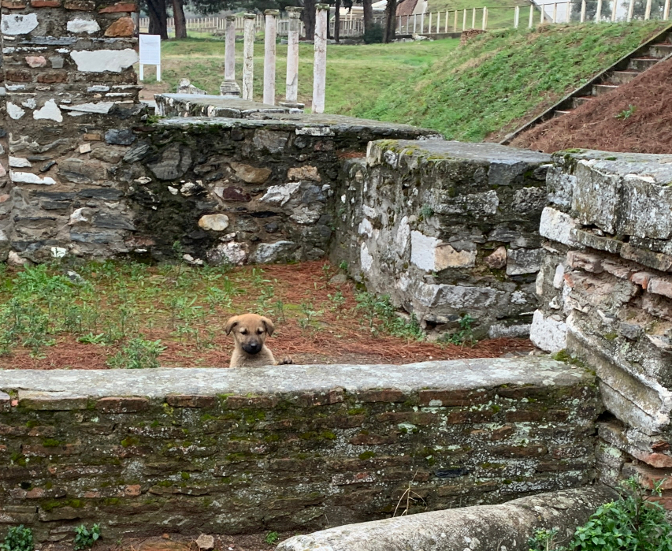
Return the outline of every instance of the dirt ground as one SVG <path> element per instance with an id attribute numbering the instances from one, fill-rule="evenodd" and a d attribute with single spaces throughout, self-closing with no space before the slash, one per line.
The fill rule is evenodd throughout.
<path id="1" fill-rule="evenodd" d="M 171 535 L 166 534 L 162 537 L 134 538 L 128 538 L 115 542 L 107 542 L 103 536 L 93 547 L 93 551 L 200 551 L 196 541 L 197 536 L 192 537 L 180 535 Z M 214 551 L 269 551 L 275 549 L 277 543 L 273 544 L 266 543 L 267 534 L 253 534 L 232 536 L 220 535 L 215 536 Z M 35 546 L 38 551 L 72 551 L 72 544 L 55 543 Z M 277 534 L 277 542 L 290 538 L 293 534 Z"/>
<path id="2" fill-rule="evenodd" d="M 613 92 L 596 97 L 568 114 L 548 121 L 519 136 L 512 142 L 512 146 L 539 150 L 549 153 L 570 148 L 584 148 L 618 152 L 629 152 L 659 154 L 672 154 L 672 58 L 644 72 L 629 83 L 620 86 Z"/>
<path id="3" fill-rule="evenodd" d="M 165 349 L 157 358 L 161 367 L 227 367 L 233 347 L 232 339 L 224 334 L 224 326 L 230 316 L 248 312 L 262 313 L 275 321 L 276 331 L 266 342 L 276 357 L 291 356 L 296 364 L 333 363 L 361 364 L 388 363 L 398 364 L 435 360 L 496 357 L 527 354 L 534 348 L 528 339 L 490 339 L 459 345 L 418 340 L 405 324 L 399 331 L 397 315 L 390 306 L 358 289 L 354 281 L 338 276 L 338 269 L 321 260 L 287 265 L 247 266 L 220 273 L 182 266 L 152 267 L 137 265 L 112 264 L 99 269 L 92 265 L 77 268 L 89 287 L 66 301 L 64 308 L 79 304 L 83 317 L 86 307 L 98 316 L 94 326 L 83 327 L 78 331 L 52 330 L 52 343 L 41 348 L 38 354 L 19 340 L 9 353 L 0 357 L 0 369 L 107 369 L 109 358 L 118 353 L 131 336 L 110 342 L 92 343 L 82 336 L 101 334 L 122 322 L 147 340 L 160 340 Z M 19 272 L 7 271 L 0 279 L 0 307 L 22 291 L 17 285 Z M 59 308 L 49 301 L 50 317 L 54 321 L 61 316 Z M 67 270 L 60 267 L 52 272 L 52 277 Z M 29 298 L 40 293 L 40 289 L 26 293 Z M 374 308 L 388 308 L 382 313 Z M 52 279 L 42 285 L 53 285 Z"/>

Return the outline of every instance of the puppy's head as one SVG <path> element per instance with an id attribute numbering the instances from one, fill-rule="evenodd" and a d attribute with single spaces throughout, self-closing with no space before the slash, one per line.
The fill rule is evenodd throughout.
<path id="1" fill-rule="evenodd" d="M 253 355 L 259 353 L 262 349 L 265 341 L 267 337 L 272 335 L 274 328 L 273 322 L 268 318 L 254 314 L 244 314 L 246 315 L 234 316 L 228 320 L 225 327 L 225 331 L 227 335 L 232 333 L 237 344 L 245 353 Z"/>

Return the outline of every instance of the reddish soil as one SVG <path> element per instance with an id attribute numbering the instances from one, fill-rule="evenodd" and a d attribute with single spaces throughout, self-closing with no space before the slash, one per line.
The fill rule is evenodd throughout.
<path id="1" fill-rule="evenodd" d="M 338 284 L 328 283 L 336 271 L 322 261 L 287 265 L 271 265 L 263 268 L 263 277 L 273 289 L 272 303 L 283 301 L 284 311 L 269 315 L 275 321 L 276 331 L 266 343 L 277 357 L 291 356 L 295 363 L 344 363 L 355 364 L 392 363 L 396 364 L 435 360 L 500 357 L 506 354 L 525 354 L 534 348 L 528 339 L 499 339 L 478 341 L 473 347 L 419 341 L 392 336 L 381 329 L 379 321 L 370 322 L 358 306 L 355 285 L 352 281 Z M 255 310 L 260 291 L 252 280 L 253 267 L 242 267 L 229 274 L 241 292 L 230 311 L 219 308 L 200 323 L 199 331 L 215 330 L 216 339 L 209 346 L 199 345 L 194 339 L 176 336 L 158 299 L 142 304 L 142 309 L 153 309 L 151 325 L 140 328 L 144 337 L 153 340 L 160 339 L 166 350 L 158 357 L 161 365 L 167 367 L 227 367 L 233 347 L 231 339 L 224 334 L 223 328 L 229 316 Z M 121 347 L 79 343 L 73 334 L 60 334 L 54 345 L 43 348 L 41 357 L 32 357 L 28 348 L 16 347 L 10 356 L 0 357 L 0 369 L 107 369 L 106 360 Z M 307 303 L 316 314 L 308 324 L 300 306 Z M 341 304 L 335 304 L 333 296 L 342 293 Z M 153 267 L 147 275 L 149 279 L 156 277 Z"/>
<path id="2" fill-rule="evenodd" d="M 200 551 L 195 541 L 198 535 L 192 537 L 174 534 L 170 535 L 166 534 L 162 537 L 134 538 L 125 538 L 119 542 L 107 542 L 104 537 L 94 545 L 93 551 Z M 265 540 L 266 534 L 253 534 L 232 536 L 220 535 L 215 536 L 215 551 L 272 551 L 276 545 L 267 544 Z M 55 543 L 39 546 L 40 551 L 72 551 L 72 544 Z M 278 542 L 290 537 L 294 534 L 280 534 Z"/>
<path id="3" fill-rule="evenodd" d="M 644 72 L 629 83 L 620 86 L 615 91 L 595 98 L 566 115 L 552 119 L 532 129 L 516 138 L 511 145 L 550 153 L 569 148 L 584 148 L 610 151 L 658 154 L 672 154 L 672 58 Z"/>

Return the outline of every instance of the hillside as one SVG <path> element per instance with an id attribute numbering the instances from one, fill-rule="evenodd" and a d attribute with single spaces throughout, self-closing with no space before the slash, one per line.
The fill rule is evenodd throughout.
<path id="1" fill-rule="evenodd" d="M 412 74 L 428 67 L 438 59 L 446 57 L 458 46 L 459 39 L 367 45 L 329 45 L 327 51 L 328 60 L 327 67 L 326 110 L 330 113 L 351 114 L 354 109 L 371 107 L 382 90 L 391 84 L 404 81 Z M 154 68 L 147 68 L 148 77 L 145 81 L 152 93 L 174 91 L 181 78 L 189 78 L 193 84 L 213 94 L 219 94 L 219 87 L 223 78 L 224 40 L 211 38 L 207 39 L 190 38 L 178 41 L 164 41 L 162 45 L 162 70 L 164 82 L 157 85 L 153 76 Z M 313 45 L 301 43 L 300 48 L 299 79 L 299 101 L 310 104 L 313 80 Z M 255 43 L 254 98 L 261 102 L 262 96 L 263 62 L 264 47 L 262 43 Z M 286 57 L 287 45 L 278 44 L 277 49 L 277 98 L 282 101 L 285 91 Z M 240 83 L 242 72 L 242 43 L 237 43 L 236 54 L 236 74 Z"/>
<path id="2" fill-rule="evenodd" d="M 421 126 L 438 130 L 448 138 L 466 141 L 496 140 L 552 105 L 563 96 L 624 55 L 666 25 L 659 21 L 629 23 L 540 26 L 532 30 L 522 29 L 491 32 L 473 39 L 464 46 L 460 46 L 425 70 L 415 72 L 405 81 L 391 85 L 381 92 L 372 107 L 362 106 L 353 110 L 353 114 L 362 117 Z"/>
<path id="3" fill-rule="evenodd" d="M 476 27 L 481 29 L 482 17 L 482 9 L 485 4 L 488 8 L 488 29 L 508 28 L 513 26 L 514 18 L 514 6 L 521 6 L 521 24 L 526 25 L 529 17 L 529 8 L 530 4 L 529 0 L 488 0 L 485 2 L 482 0 L 428 0 L 427 13 L 433 13 L 457 10 L 471 10 L 476 7 L 477 13 L 476 20 L 477 22 Z M 470 29 L 472 18 L 471 13 L 468 13 L 467 26 Z M 462 16 L 458 16 L 458 27 L 461 31 Z M 449 20 L 449 26 L 452 25 L 454 20 L 452 14 Z M 535 23 L 538 19 L 539 11 L 535 8 L 536 13 L 535 18 Z M 442 14 L 442 24 L 445 22 Z"/>
<path id="4" fill-rule="evenodd" d="M 617 91 L 599 96 L 564 116 L 550 120 L 518 137 L 511 145 L 541 150 L 549 153 L 568 148 L 585 148 L 612 151 L 665 154 L 672 153 L 672 71 L 672 58 L 655 66 L 630 82 L 619 87 Z"/>

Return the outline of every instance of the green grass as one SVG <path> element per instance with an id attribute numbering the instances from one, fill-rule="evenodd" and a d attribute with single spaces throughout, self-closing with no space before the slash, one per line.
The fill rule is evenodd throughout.
<path id="1" fill-rule="evenodd" d="M 348 114 L 365 106 L 371 108 L 379 93 L 392 83 L 404 81 L 411 73 L 428 67 L 438 59 L 450 54 L 458 45 L 458 40 L 429 41 L 384 45 L 328 45 L 326 112 Z M 189 78 L 193 84 L 213 94 L 218 94 L 223 75 L 224 41 L 215 39 L 190 38 L 186 40 L 164 42 L 162 50 L 163 62 L 162 68 L 163 78 L 173 92 L 181 78 Z M 299 100 L 309 104 L 312 93 L 313 45 L 300 44 L 299 90 Z M 287 45 L 277 45 L 276 84 L 277 100 L 283 100 L 285 92 L 286 56 Z M 255 46 L 255 74 L 254 85 L 255 99 L 261 101 L 263 70 L 263 44 L 258 42 Z M 239 83 L 242 75 L 242 43 L 237 43 L 237 60 L 236 73 Z M 155 79 L 146 77 L 145 84 L 155 83 Z M 153 75 L 153 68 L 146 68 L 146 74 Z"/>
<path id="2" fill-rule="evenodd" d="M 454 22 L 454 16 L 452 12 L 456 10 L 460 11 L 465 9 L 470 10 L 476 7 L 476 23 L 475 28 L 482 29 L 482 6 L 488 6 L 488 30 L 513 27 L 514 18 L 514 6 L 521 6 L 520 19 L 521 25 L 526 25 L 528 20 L 530 2 L 526 0 L 489 0 L 485 2 L 481 0 L 429 0 L 427 12 L 434 14 L 441 11 L 441 30 L 445 24 L 445 10 L 451 11 L 449 19 L 449 32 Z M 467 28 L 471 28 L 472 12 L 468 10 L 467 19 Z M 462 13 L 458 13 L 458 29 L 462 30 Z M 539 10 L 535 7 L 535 23 L 539 17 Z M 559 6 L 560 10 L 564 10 L 564 6 Z"/>
<path id="3" fill-rule="evenodd" d="M 392 84 L 379 95 L 373 105 L 365 101 L 350 112 L 356 116 L 400 123 L 406 123 L 438 130 L 448 138 L 466 141 L 481 141 L 493 133 L 503 134 L 552 105 L 565 94 L 574 89 L 630 51 L 665 25 L 659 21 L 629 23 L 543 26 L 532 30 L 523 29 L 499 31 L 476 37 L 463 47 L 458 47 L 426 69 L 412 73 L 406 81 Z"/>

